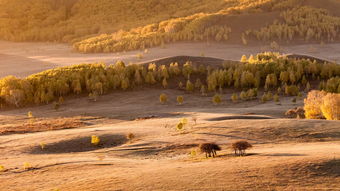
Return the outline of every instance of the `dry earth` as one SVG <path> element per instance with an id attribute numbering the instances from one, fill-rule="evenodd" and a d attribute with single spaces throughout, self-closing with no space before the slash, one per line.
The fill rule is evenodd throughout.
<path id="1" fill-rule="evenodd" d="M 0 174 L 1 190 L 73 190 L 245 190 L 340 190 L 340 123 L 336 121 L 286 119 L 283 114 L 287 109 L 302 105 L 301 99 L 294 105 L 289 98 L 283 98 L 279 105 L 272 102 L 260 103 L 256 100 L 245 102 L 233 103 L 228 99 L 231 94 L 224 94 L 224 104 L 215 107 L 211 102 L 211 97 L 202 97 L 197 94 L 184 94 L 185 104 L 181 106 L 175 104 L 176 95 L 182 95 L 183 91 L 173 90 L 144 89 L 129 92 L 117 92 L 100 97 L 99 102 L 88 102 L 86 98 L 68 99 L 59 111 L 54 111 L 52 105 L 48 105 L 0 112 L 0 130 L 23 123 L 27 123 L 26 113 L 32 110 L 36 121 L 75 120 L 83 122 L 82 126 L 70 129 L 48 131 L 41 127 L 42 132 L 19 134 L 15 132 L 0 135 L 0 163 L 6 170 Z M 249 140 L 254 146 L 245 157 L 234 157 L 229 146 L 234 140 Z M 222 151 L 218 152 L 218 157 L 206 159 L 204 155 L 197 151 L 197 145 L 203 142 L 214 142 L 222 146 Z M 182 117 L 189 119 L 189 123 L 183 132 L 179 132 L 174 128 Z M 164 105 L 158 103 L 158 97 L 163 91 L 169 95 L 170 101 Z M 91 146 L 90 141 L 91 135 L 98 135 L 102 140 L 101 146 Z M 33 168 L 29 170 L 23 170 L 23 162 L 29 162 Z M 125 138 L 128 133 L 132 133 L 136 136 L 131 142 Z M 43 151 L 39 144 L 45 144 Z M 37 123 L 31 124 L 39 129 Z M 193 122 L 196 117 L 197 123 Z"/>
<path id="2" fill-rule="evenodd" d="M 81 63 L 104 62 L 109 64 L 121 60 L 127 63 L 135 63 L 144 62 L 156 59 L 181 55 L 194 56 L 199 56 L 203 55 L 209 57 L 219 58 L 227 60 L 239 60 L 243 54 L 250 55 L 265 51 L 272 51 L 271 48 L 263 46 L 246 46 L 238 45 L 216 44 L 196 43 L 179 43 L 168 45 L 163 48 L 152 48 L 148 50 L 148 54 L 143 51 L 135 51 L 119 53 L 105 54 L 82 54 L 73 51 L 71 46 L 64 44 L 42 43 L 19 43 L 0 41 L 0 77 L 11 75 L 22 77 L 38 72 L 60 66 L 67 66 Z M 279 52 L 286 53 L 305 54 L 333 61 L 340 62 L 340 44 L 328 44 L 324 45 L 316 44 L 307 44 L 305 45 L 298 45 L 282 46 Z M 137 58 L 137 54 L 143 53 L 143 58 L 141 59 Z"/>

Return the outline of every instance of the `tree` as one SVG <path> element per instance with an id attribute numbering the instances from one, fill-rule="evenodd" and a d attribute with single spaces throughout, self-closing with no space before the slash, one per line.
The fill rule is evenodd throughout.
<path id="1" fill-rule="evenodd" d="M 241 87 L 243 88 L 247 87 L 251 87 L 254 86 L 255 82 L 255 80 L 254 76 L 251 72 L 245 71 L 244 71 L 241 76 Z"/>
<path id="2" fill-rule="evenodd" d="M 275 74 L 273 72 L 272 74 L 268 74 L 266 78 L 265 85 L 265 89 L 267 90 L 272 87 L 276 87 L 277 85 L 277 78 Z"/>
<path id="3" fill-rule="evenodd" d="M 182 105 L 184 100 L 183 96 L 177 96 L 177 103 L 180 105 Z"/>
<path id="4" fill-rule="evenodd" d="M 183 89 L 183 83 L 180 81 L 178 85 L 179 89 Z"/>
<path id="5" fill-rule="evenodd" d="M 219 105 L 222 101 L 221 96 L 219 94 L 215 94 L 212 99 L 212 100 L 215 105 Z"/>
<path id="6" fill-rule="evenodd" d="M 166 94 L 162 93 L 159 98 L 160 102 L 163 104 L 165 104 L 168 100 L 168 98 Z"/>
<path id="7" fill-rule="evenodd" d="M 247 63 L 248 61 L 248 60 L 246 55 L 242 55 L 240 62 L 243 63 Z"/>
<path id="8" fill-rule="evenodd" d="M 248 99 L 248 97 L 245 91 L 243 91 L 241 92 L 239 97 L 244 101 Z"/>
<path id="9" fill-rule="evenodd" d="M 273 100 L 276 102 L 279 102 L 280 100 L 280 98 L 278 94 L 276 94 L 273 96 Z"/>
<path id="10" fill-rule="evenodd" d="M 233 93 L 231 97 L 231 99 L 235 104 L 238 100 L 238 95 L 235 93 Z"/>
<path id="11" fill-rule="evenodd" d="M 163 88 L 167 88 L 168 86 L 167 79 L 165 77 L 162 82 L 162 84 Z"/>
<path id="12" fill-rule="evenodd" d="M 17 89 L 13 89 L 15 90 L 10 90 L 9 93 L 9 97 L 8 101 L 12 104 L 13 104 L 17 107 L 20 107 L 20 103 L 22 102 L 24 98 L 24 94 L 23 90 Z"/>
<path id="13" fill-rule="evenodd" d="M 194 86 L 189 79 L 186 84 L 186 91 L 191 92 L 195 91 L 194 90 Z"/>
<path id="14" fill-rule="evenodd" d="M 197 77 L 195 84 L 195 89 L 200 89 L 202 85 L 201 80 L 198 78 Z"/>
<path id="15" fill-rule="evenodd" d="M 333 93 L 328 93 L 323 99 L 321 107 L 321 111 L 324 117 L 328 120 L 340 120 L 340 94 L 335 94 L 337 93 L 331 94 Z"/>
<path id="16" fill-rule="evenodd" d="M 207 95 L 206 90 L 206 86 L 204 85 L 202 85 L 200 89 L 200 92 L 202 96 L 206 96 Z"/>
<path id="17" fill-rule="evenodd" d="M 188 61 L 189 62 L 186 62 L 183 66 L 182 72 L 183 72 L 184 77 L 187 77 L 185 78 L 190 79 L 190 75 L 192 74 L 194 69 L 193 68 L 192 63 Z"/>

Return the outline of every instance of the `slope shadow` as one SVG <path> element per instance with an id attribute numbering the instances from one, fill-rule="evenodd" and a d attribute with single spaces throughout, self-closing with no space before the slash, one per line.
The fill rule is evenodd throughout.
<path id="1" fill-rule="evenodd" d="M 28 153 L 33 154 L 46 154 L 63 153 L 80 152 L 84 152 L 97 150 L 99 149 L 115 147 L 123 144 L 127 142 L 126 136 L 117 134 L 107 134 L 99 136 L 100 140 L 100 141 L 99 145 L 95 145 L 91 144 L 91 138 L 90 136 L 82 137 L 66 140 L 64 140 L 57 142 L 49 144 L 46 144 L 43 149 L 40 145 L 38 145 L 28 149 Z"/>

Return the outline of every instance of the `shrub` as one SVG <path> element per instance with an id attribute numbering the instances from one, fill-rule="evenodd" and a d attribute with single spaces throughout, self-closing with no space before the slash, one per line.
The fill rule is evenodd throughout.
<path id="1" fill-rule="evenodd" d="M 91 144 L 95 146 L 98 146 L 100 143 L 100 138 L 98 136 L 92 135 L 91 138 Z"/>
<path id="2" fill-rule="evenodd" d="M 4 172 L 5 171 L 5 167 L 2 165 L 0 165 L 0 172 Z"/>
<path id="3" fill-rule="evenodd" d="M 178 85 L 179 89 L 183 89 L 183 83 L 181 82 L 180 81 Z"/>
<path id="4" fill-rule="evenodd" d="M 212 99 L 212 102 L 217 105 L 221 103 L 222 101 L 221 96 L 219 94 L 215 94 Z"/>
<path id="5" fill-rule="evenodd" d="M 182 105 L 184 101 L 184 100 L 183 96 L 177 96 L 177 103 L 180 105 Z"/>
<path id="6" fill-rule="evenodd" d="M 206 86 L 202 85 L 200 91 L 202 96 L 206 96 L 207 94 L 206 90 Z"/>
<path id="7" fill-rule="evenodd" d="M 186 91 L 191 92 L 195 91 L 194 90 L 194 84 L 190 82 L 192 81 L 188 80 L 186 84 Z"/>
<path id="8" fill-rule="evenodd" d="M 27 114 L 28 118 L 34 118 L 33 114 L 30 110 Z"/>
<path id="9" fill-rule="evenodd" d="M 161 104 L 162 103 L 163 104 L 167 102 L 168 100 L 168 98 L 166 94 L 162 93 L 159 98 Z"/>
<path id="10" fill-rule="evenodd" d="M 132 133 L 128 133 L 126 137 L 129 141 L 132 141 L 135 137 L 136 136 Z"/>
<path id="11" fill-rule="evenodd" d="M 267 95 L 268 94 L 264 93 L 261 98 L 261 102 L 265 103 L 266 102 L 268 101 Z"/>
<path id="12" fill-rule="evenodd" d="M 250 148 L 252 148 L 252 146 L 249 142 L 245 141 L 239 141 L 232 143 L 232 145 L 231 145 L 234 151 L 235 155 L 243 156 L 245 155 L 245 151 Z"/>
<path id="13" fill-rule="evenodd" d="M 305 110 L 301 107 L 297 107 L 293 109 L 289 109 L 285 114 L 286 117 L 291 118 L 297 118 L 301 119 L 305 118 Z"/>
<path id="14" fill-rule="evenodd" d="M 57 102 L 54 102 L 54 110 L 57 111 L 59 110 L 60 106 L 61 105 Z"/>
<path id="15" fill-rule="evenodd" d="M 280 98 L 278 94 L 275 94 L 273 97 L 273 98 L 275 102 L 279 102 L 280 100 Z"/>
<path id="16" fill-rule="evenodd" d="M 243 91 L 241 92 L 239 97 L 243 100 L 244 100 L 244 101 L 248 99 L 247 93 Z"/>
<path id="17" fill-rule="evenodd" d="M 340 94 L 332 93 L 328 93 L 327 95 L 323 97 L 322 105 L 321 106 L 321 110 L 324 117 L 328 120 L 340 120 Z"/>
<path id="18" fill-rule="evenodd" d="M 292 100 L 292 103 L 296 103 L 297 101 L 296 97 L 295 96 Z"/>
<path id="19" fill-rule="evenodd" d="M 217 155 L 216 151 L 220 151 L 221 150 L 220 146 L 216 145 L 218 144 L 212 143 L 204 143 L 199 145 L 200 151 L 205 153 L 206 157 L 207 158 L 213 156 L 211 157 L 215 157 Z"/>
<path id="20" fill-rule="evenodd" d="M 299 92 L 299 88 L 295 85 L 286 85 L 285 90 L 285 94 L 291 96 L 297 96 Z"/>
<path id="21" fill-rule="evenodd" d="M 327 94 L 326 92 L 314 90 L 309 92 L 307 97 L 304 101 L 304 105 L 305 113 L 307 119 L 320 119 L 324 118 L 324 117 L 321 110 L 322 100 Z"/>
<path id="22" fill-rule="evenodd" d="M 23 165 L 23 169 L 25 170 L 29 170 L 33 168 L 31 164 L 27 162 L 24 162 Z"/>
<path id="23" fill-rule="evenodd" d="M 233 93 L 231 97 L 231 99 L 235 104 L 238 100 L 238 95 L 235 93 Z"/>
<path id="24" fill-rule="evenodd" d="M 167 88 L 168 86 L 167 79 L 165 77 L 162 82 L 162 84 L 163 88 Z"/>
<path id="25" fill-rule="evenodd" d="M 43 150 L 46 148 L 46 144 L 45 143 L 41 143 L 39 144 L 42 151 Z"/>

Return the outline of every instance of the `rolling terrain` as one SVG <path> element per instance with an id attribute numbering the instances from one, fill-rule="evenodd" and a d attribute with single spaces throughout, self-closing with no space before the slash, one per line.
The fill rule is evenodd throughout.
<path id="1" fill-rule="evenodd" d="M 315 190 L 340 191 L 340 0 L 98 0 L 0 0 L 0 191 L 140 191 L 176 191 L 221 190 L 298 191 Z M 253 146 L 246 150 L 244 156 L 237 156 L 234 144 L 238 141 L 247 141 Z M 216 144 L 220 149 L 215 157 L 208 157 L 202 150 L 202 144 Z"/>

